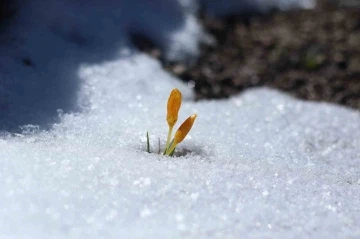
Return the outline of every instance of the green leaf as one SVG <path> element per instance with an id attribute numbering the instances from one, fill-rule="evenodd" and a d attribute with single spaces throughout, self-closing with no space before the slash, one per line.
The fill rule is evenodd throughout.
<path id="1" fill-rule="evenodd" d="M 175 153 L 175 147 L 173 150 L 169 155 L 169 156 L 173 157 L 174 151 Z"/>
<path id="2" fill-rule="evenodd" d="M 148 132 L 146 133 L 147 139 L 147 152 L 150 153 L 150 149 L 149 136 Z"/>

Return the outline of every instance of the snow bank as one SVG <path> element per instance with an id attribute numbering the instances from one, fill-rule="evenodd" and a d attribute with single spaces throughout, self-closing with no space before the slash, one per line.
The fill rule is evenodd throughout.
<path id="1" fill-rule="evenodd" d="M 89 64 L 107 61 L 119 58 L 122 51 L 126 50 L 133 54 L 137 53 L 130 40 L 132 34 L 141 34 L 146 35 L 166 51 L 168 59 L 190 59 L 198 54 L 198 44 L 207 38 L 194 15 L 185 12 L 178 1 L 147 0 L 129 1 L 116 1 L 112 0 L 102 1 L 91 0 L 91 1 L 50 0 L 48 1 L 25 1 L 21 4 L 13 23 L 0 37 L 0 106 L 2 113 L 0 117 L 0 130 L 16 131 L 19 125 L 30 124 L 41 125 L 45 128 L 50 128 L 57 116 L 57 109 L 61 109 L 65 112 L 81 111 L 77 103 L 78 93 L 81 87 L 81 80 L 77 74 L 80 66 L 85 63 Z"/>
<path id="2" fill-rule="evenodd" d="M 81 93 L 93 99 L 88 113 L 63 115 L 60 124 L 55 125 L 52 131 L 4 138 L 0 142 L 0 192 L 1 198 L 0 225 L 1 238 L 179 238 L 293 237 L 342 237 L 355 238 L 359 235 L 360 159 L 360 116 L 358 112 L 327 104 L 301 102 L 269 89 L 256 89 L 228 100 L 194 102 L 186 99 L 180 112 L 180 120 L 197 111 L 199 116 L 190 136 L 179 146 L 178 157 L 170 158 L 145 152 L 145 131 L 150 131 L 152 151 L 157 151 L 157 138 L 161 137 L 163 145 L 166 134 L 165 109 L 167 95 L 172 87 L 180 87 L 187 99 L 191 98 L 191 91 L 162 70 L 158 62 L 146 56 L 137 55 L 99 65 L 83 66 L 80 74 L 86 86 Z"/>
<path id="3" fill-rule="evenodd" d="M 1 58 L 8 68 L 8 77 L 15 79 L 23 74 L 34 80 L 47 81 L 43 90 L 59 80 L 68 80 L 73 92 L 61 89 L 50 94 L 48 104 L 52 106 L 53 94 L 63 94 L 59 99 L 66 100 L 68 96 L 77 96 L 68 101 L 80 112 L 74 113 L 58 112 L 60 119 L 49 131 L 43 131 L 34 126 L 23 127 L 23 132 L 16 134 L 4 133 L 0 139 L 0 238 L 240 238 L 295 238 L 299 237 L 328 238 L 357 238 L 360 234 L 360 116 L 359 112 L 329 104 L 304 102 L 269 89 L 255 89 L 227 100 L 193 102 L 192 90 L 164 71 L 156 60 L 137 52 L 121 37 L 119 47 L 113 42 L 102 52 L 100 39 L 76 46 L 60 38 L 58 33 L 41 36 L 47 41 L 38 41 L 41 34 L 48 31 L 38 29 L 27 39 L 23 49 L 29 51 L 37 66 L 21 69 L 18 63 Z M 152 150 L 158 151 L 158 136 L 163 146 L 167 131 L 165 116 L 166 101 L 170 90 L 176 86 L 185 94 L 180 116 L 180 122 L 192 113 L 198 113 L 197 121 L 186 140 L 180 144 L 175 159 L 145 152 L 145 133 L 149 130 Z M 19 94 L 19 104 L 34 104 L 31 97 L 22 99 Z M 49 58 L 48 49 L 53 49 L 57 57 Z M 39 105 L 34 105 L 31 111 L 39 112 Z M 42 43 L 45 50 L 37 52 Z M 110 21 L 103 26 L 114 26 Z M 78 14 L 70 17 L 82 19 Z M 50 65 L 45 59 L 53 59 Z M 49 64 L 49 70 L 42 68 Z"/>

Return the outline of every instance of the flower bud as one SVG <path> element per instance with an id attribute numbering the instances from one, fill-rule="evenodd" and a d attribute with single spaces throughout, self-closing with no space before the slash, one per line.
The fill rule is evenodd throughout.
<path id="1" fill-rule="evenodd" d="M 179 142 L 183 141 L 186 136 L 191 129 L 197 116 L 196 114 L 193 114 L 184 121 L 175 134 L 174 139 L 174 141 L 175 145 L 181 143 Z"/>
<path id="2" fill-rule="evenodd" d="M 167 108 L 167 119 L 166 117 L 169 127 L 171 128 L 174 126 L 177 121 L 178 117 L 178 113 L 181 105 L 182 95 L 180 91 L 176 88 L 172 90 L 168 99 Z"/>

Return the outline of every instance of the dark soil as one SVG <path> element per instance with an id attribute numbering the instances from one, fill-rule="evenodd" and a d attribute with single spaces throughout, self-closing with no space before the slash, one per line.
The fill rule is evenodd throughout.
<path id="1" fill-rule="evenodd" d="M 203 23 L 208 31 L 216 38 L 217 42 L 216 46 L 204 46 L 200 57 L 196 63 L 190 67 L 177 63 L 165 63 L 165 68 L 195 87 L 197 99 L 208 98 L 225 98 L 238 93 L 250 87 L 265 86 L 282 90 L 302 99 L 332 102 L 348 106 L 360 110 L 360 9 L 323 7 L 312 10 L 306 10 L 287 12 L 274 12 L 268 15 L 240 17 L 234 17 L 223 19 L 214 19 L 204 18 Z M 162 52 L 153 48 L 142 39 L 136 38 L 141 48 L 160 58 Z"/>

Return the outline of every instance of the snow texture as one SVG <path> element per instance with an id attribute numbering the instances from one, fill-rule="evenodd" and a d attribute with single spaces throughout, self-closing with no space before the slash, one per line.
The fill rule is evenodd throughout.
<path id="1" fill-rule="evenodd" d="M 51 109 L 40 111 L 45 103 L 59 115 L 59 120 L 44 132 L 44 124 L 23 126 L 21 132 L 3 131 L 0 141 L 0 238 L 232 238 L 360 238 L 360 112 L 325 103 L 304 102 L 267 88 L 253 89 L 227 100 L 219 100 L 194 102 L 192 89 L 164 71 L 158 61 L 136 51 L 126 39 L 128 32 L 120 28 L 119 35 L 114 36 L 115 23 L 100 17 L 109 11 L 117 12 L 115 7 L 104 9 L 86 6 L 87 14 L 105 20 L 103 34 L 94 35 L 84 26 L 78 26 L 89 39 L 85 45 L 75 45 L 47 29 L 41 29 L 49 19 L 24 26 L 30 36 L 23 39 L 22 47 L 2 56 L 1 63 L 6 66 L 8 76 L 15 80 L 13 87 L 32 87 L 32 82 L 24 86 L 22 76 L 28 76 L 28 81 L 39 79 L 40 83 L 34 83 L 39 91 L 53 87 L 47 98 L 39 97 L 39 103 L 33 103 L 34 89 L 25 88 L 23 95 L 17 95 L 5 87 L 1 89 L 26 107 L 33 104 L 28 113 L 14 111 L 11 117 L 26 119 L 34 113 L 48 116 Z M 198 117 L 190 134 L 179 146 L 175 157 L 167 157 L 157 154 L 159 137 L 163 149 L 167 131 L 165 118 L 166 101 L 170 90 L 176 86 L 183 92 L 184 100 L 180 113 L 179 121 L 196 112 Z M 174 11 L 184 11 L 194 19 L 190 29 L 174 27 L 172 37 L 164 37 L 161 20 L 151 23 L 144 18 L 131 28 L 158 36 L 164 45 L 179 52 L 187 54 L 182 43 L 191 42 L 194 47 L 203 36 L 186 2 L 164 1 L 174 7 Z M 27 52 L 35 63 L 35 67 L 21 67 L 12 57 Z M 49 18 L 64 12 L 75 18 L 83 19 L 89 15 L 70 14 L 72 10 L 57 11 L 61 6 L 46 6 Z M 145 153 L 145 132 L 149 130 L 152 154 Z M 135 7 L 130 9 L 120 22 L 127 20 L 139 10 Z M 55 111 L 62 101 L 69 101 L 71 108 Z M 162 13 L 157 17 L 176 22 L 170 13 Z M 160 1 L 154 1 L 153 10 L 161 8 Z M 146 4 L 146 1 L 134 1 L 127 5 Z M 93 32 L 103 29 L 94 23 Z M 3 71 L 0 80 L 8 83 Z M 57 96 L 60 102 L 58 106 L 52 102 Z M 50 67 L 41 75 L 46 64 Z M 195 31 L 200 38 L 192 38 Z M 81 20 L 68 20 L 77 24 Z M 71 75 L 76 70 L 76 77 Z"/>

